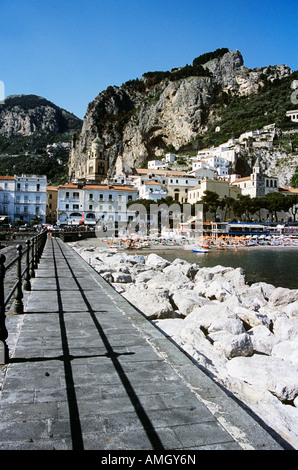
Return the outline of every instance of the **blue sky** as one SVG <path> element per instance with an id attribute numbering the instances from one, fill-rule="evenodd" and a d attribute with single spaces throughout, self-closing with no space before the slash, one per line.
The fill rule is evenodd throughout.
<path id="1" fill-rule="evenodd" d="M 0 80 L 5 84 L 5 96 L 13 94 L 35 94 L 43 97 L 83 119 L 89 102 L 110 85 L 120 85 L 128 80 L 141 77 L 143 73 L 156 70 L 166 70 L 192 63 L 194 58 L 204 53 L 223 47 L 242 52 L 245 66 L 252 68 L 270 65 L 286 64 L 294 70 L 298 70 L 298 0 L 204 0 L 50 0 L 1 0 L 0 13 Z"/>

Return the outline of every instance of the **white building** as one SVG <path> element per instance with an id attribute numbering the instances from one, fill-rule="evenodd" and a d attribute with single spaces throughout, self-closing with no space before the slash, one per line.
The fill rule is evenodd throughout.
<path id="1" fill-rule="evenodd" d="M 148 161 L 148 169 L 166 169 L 168 167 L 168 163 L 163 161 L 155 160 L 150 160 L 152 161 Z"/>
<path id="2" fill-rule="evenodd" d="M 290 118 L 292 122 L 298 122 L 298 109 L 294 110 L 291 110 L 286 112 L 286 116 Z"/>
<path id="3" fill-rule="evenodd" d="M 0 176 L 0 219 L 3 224 L 4 221 L 14 223 L 14 202 L 15 180 L 13 176 Z"/>
<path id="4" fill-rule="evenodd" d="M 165 159 L 167 163 L 174 163 L 176 159 L 176 155 L 171 153 L 167 153 L 165 156 Z"/>
<path id="5" fill-rule="evenodd" d="M 202 150 L 198 151 L 197 155 L 196 160 L 204 159 L 211 156 L 223 159 L 231 163 L 235 163 L 235 162 L 237 158 L 237 150 L 235 146 L 236 142 L 235 140 L 231 139 L 230 140 L 218 146 L 219 147 L 206 148 Z"/>
<path id="6" fill-rule="evenodd" d="M 203 176 L 203 170 L 208 170 L 213 173 L 213 176 L 205 174 L 205 176 L 214 178 L 218 177 L 222 178 L 227 176 L 229 172 L 229 168 L 230 162 L 226 159 L 219 156 L 210 155 L 195 161 L 193 161 L 192 166 L 192 172 L 197 176 Z"/>
<path id="7" fill-rule="evenodd" d="M 166 186 L 167 191 L 167 195 L 172 197 L 176 201 L 182 203 L 187 202 L 188 198 L 188 194 L 191 189 L 199 184 L 201 178 L 194 176 L 185 174 L 183 175 L 177 175 L 177 176 L 173 174 L 168 176 Z"/>
<path id="8" fill-rule="evenodd" d="M 15 175 L 12 177 L 7 176 L 3 177 L 0 177 L 0 209 L 1 215 L 7 215 L 11 224 L 18 220 L 25 224 L 31 225 L 32 223 L 41 224 L 45 223 L 46 219 L 46 199 L 47 181 L 46 176 L 32 175 L 23 175 L 19 176 Z"/>
<path id="9" fill-rule="evenodd" d="M 58 225 L 62 226 L 69 225 L 78 225 L 83 224 L 89 226 L 94 226 L 99 222 L 112 225 L 116 222 L 121 224 L 127 222 L 127 203 L 138 199 L 138 191 L 132 187 L 123 185 L 93 184 L 78 183 L 76 184 L 66 184 L 58 187 Z"/>
<path id="10" fill-rule="evenodd" d="M 154 182 L 159 184 L 163 193 L 167 196 L 173 197 L 174 200 L 182 203 L 187 202 L 188 192 L 191 188 L 199 184 L 201 178 L 183 171 L 169 170 L 165 170 L 157 169 L 159 170 L 141 169 L 139 168 L 134 170 L 134 174 L 130 176 L 135 188 L 140 191 L 142 185 L 144 185 L 148 182 Z M 158 187 L 155 185 L 156 191 Z M 164 196 L 163 194 L 159 198 Z"/>
<path id="11" fill-rule="evenodd" d="M 148 181 L 143 184 L 140 185 L 139 190 L 139 198 L 142 199 L 148 199 L 156 201 L 167 196 L 167 193 L 165 189 L 163 189 L 162 184 L 159 183 L 154 181 Z"/>
<path id="12" fill-rule="evenodd" d="M 232 182 L 232 185 L 237 186 L 241 189 L 241 193 L 244 195 L 248 195 L 253 198 L 263 196 L 271 192 L 277 192 L 279 189 L 279 183 L 277 177 L 270 177 L 264 174 L 263 173 L 261 167 L 259 158 L 258 157 L 254 165 L 252 174 L 247 177 L 236 179 Z"/>

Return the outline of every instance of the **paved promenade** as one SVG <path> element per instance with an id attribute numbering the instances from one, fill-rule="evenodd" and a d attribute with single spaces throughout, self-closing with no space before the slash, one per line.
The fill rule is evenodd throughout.
<path id="1" fill-rule="evenodd" d="M 80 256 L 58 238 L 48 238 L 30 293 L 25 298 L 25 314 L 18 316 L 7 315 L 7 328 L 13 328 L 10 339 L 15 342 L 14 346 L 9 344 L 11 357 L 10 365 L 1 367 L 2 385 L 0 400 L 0 450 L 113 450 L 178 451 L 182 452 L 200 450 L 278 450 L 283 449 L 272 436 L 205 374 L 184 354 L 94 271 Z"/>

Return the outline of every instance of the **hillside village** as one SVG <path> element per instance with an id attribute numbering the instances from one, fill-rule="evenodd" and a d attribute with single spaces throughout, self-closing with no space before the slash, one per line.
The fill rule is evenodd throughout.
<path id="1" fill-rule="evenodd" d="M 84 208 L 84 220 L 91 225 L 100 220 L 113 223 L 115 213 L 119 212 L 117 223 L 127 221 L 123 209 L 127 203 L 150 201 L 154 203 L 162 202 L 183 204 L 187 203 L 192 205 L 202 201 L 207 192 L 216 193 L 220 200 L 237 200 L 241 194 L 250 198 L 260 198 L 272 193 L 276 193 L 289 196 L 297 197 L 298 191 L 294 188 L 281 186 L 278 177 L 267 174 L 262 167 L 258 153 L 259 149 L 272 149 L 278 131 L 273 123 L 259 130 L 244 133 L 237 139 L 232 139 L 216 147 L 201 150 L 194 156 L 184 156 L 168 153 L 160 160 L 149 160 L 146 168 L 131 168 L 124 160 L 122 156 L 117 157 L 113 178 L 105 178 L 107 171 L 107 162 L 105 158 L 103 142 L 98 137 L 93 141 L 86 164 L 80 166 L 71 183 L 58 188 L 58 214 L 57 219 L 60 224 L 77 224 L 82 220 L 81 212 L 75 213 L 78 208 Z M 233 172 L 237 166 L 237 162 L 242 150 L 247 148 L 255 150 L 256 155 L 251 174 L 245 177 Z M 271 222 L 276 222 L 278 217 L 284 222 L 295 220 L 296 210 L 279 211 L 272 217 Z M 207 220 L 225 221 L 226 210 L 220 210 L 219 206 L 215 214 L 209 211 L 206 215 Z M 268 212 L 265 207 L 261 220 L 266 221 Z M 239 215 L 229 213 L 229 220 L 238 219 Z M 94 180 L 102 180 L 102 186 L 94 187 Z M 71 194 L 78 199 L 71 204 Z M 244 213 L 242 219 L 246 219 Z"/>
<path id="2" fill-rule="evenodd" d="M 192 156 L 183 156 L 168 152 L 161 160 L 149 160 L 146 168 L 131 168 L 120 155 L 117 159 L 113 178 L 107 177 L 108 165 L 102 141 L 98 136 L 92 143 L 86 165 L 79 167 L 79 171 L 71 181 L 59 186 L 47 185 L 46 176 L 34 175 L 26 175 L 10 177 L 1 176 L 0 183 L 2 196 L 0 207 L 2 224 L 27 226 L 49 224 L 60 228 L 82 226 L 93 230 L 95 226 L 110 227 L 117 225 L 117 233 L 124 235 L 133 216 L 128 208 L 131 203 L 158 204 L 166 202 L 169 206 L 176 203 L 193 205 L 204 203 L 204 221 L 220 222 L 245 221 L 272 224 L 295 224 L 298 204 L 298 189 L 281 186 L 278 176 L 269 175 L 262 167 L 258 153 L 260 149 L 272 149 L 278 131 L 273 124 L 259 130 L 247 132 L 218 146 L 201 150 Z M 264 202 L 264 197 L 273 193 L 287 197 L 288 206 L 281 207 L 276 199 L 276 207 L 272 209 L 265 205 L 256 206 L 254 212 L 239 203 L 238 212 L 236 201 L 247 200 Z M 255 150 L 256 157 L 253 163 L 251 174 L 244 177 L 234 172 L 242 152 L 248 148 Z M 70 147 L 67 143 L 48 145 L 47 152 L 59 146 Z M 292 113 L 291 119 L 295 120 L 298 114 Z"/>
<path id="3" fill-rule="evenodd" d="M 118 235 L 126 233 L 132 220 L 138 219 L 137 224 L 146 235 L 151 221 L 157 222 L 156 208 L 162 204 L 172 213 L 171 205 L 179 208 L 182 217 L 171 217 L 166 228 L 180 231 L 193 222 L 198 207 L 202 206 L 204 222 L 222 223 L 249 222 L 271 225 L 297 223 L 298 203 L 298 134 L 297 130 L 298 112 L 292 100 L 292 88 L 297 86 L 296 73 L 284 65 L 251 69 L 246 68 L 241 53 L 223 48 L 194 59 L 193 65 L 168 72 L 148 72 L 140 79 L 127 82 L 118 87 L 109 87 L 98 95 L 88 106 L 84 122 L 45 99 L 32 95 L 19 95 L 8 97 L 1 109 L 0 130 L 0 151 L 2 174 L 0 178 L 0 221 L 3 227 L 39 227 L 46 224 L 63 228 L 82 226 L 88 229 L 116 227 Z M 131 205 L 137 203 L 140 208 L 136 209 Z"/>

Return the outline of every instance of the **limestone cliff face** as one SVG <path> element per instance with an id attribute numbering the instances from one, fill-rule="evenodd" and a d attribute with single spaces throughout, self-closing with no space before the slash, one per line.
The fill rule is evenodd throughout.
<path id="1" fill-rule="evenodd" d="M 148 160 L 159 157 L 173 147 L 177 149 L 205 131 L 214 121 L 216 117 L 216 103 L 223 92 L 235 95 L 247 95 L 256 91 L 262 84 L 261 76 L 266 72 L 268 79 L 281 78 L 291 73 L 291 69 L 283 65 L 268 68 L 250 70 L 243 65 L 243 58 L 239 51 L 230 51 L 219 57 L 207 62 L 203 66 L 208 73 L 202 76 L 190 76 L 177 80 L 172 80 L 170 76 L 157 83 L 150 83 L 150 79 L 144 75 L 141 80 L 128 82 L 120 87 L 110 87 L 98 95 L 93 102 L 89 104 L 84 120 L 81 132 L 77 134 L 73 142 L 70 161 L 69 177 L 77 177 L 79 168 L 84 167 L 92 140 L 98 135 L 102 138 L 105 148 L 105 153 L 109 161 L 109 174 L 113 175 L 117 156 L 122 155 L 126 163 L 133 167 L 140 166 Z"/>
<path id="2" fill-rule="evenodd" d="M 29 136 L 36 132 L 43 132 L 53 134 L 66 132 L 72 129 L 76 129 L 80 124 L 80 120 L 70 113 L 62 109 L 45 99 L 34 95 L 15 95 L 6 98 L 5 103 L 0 106 L 0 135 L 5 137 L 22 136 Z"/>

